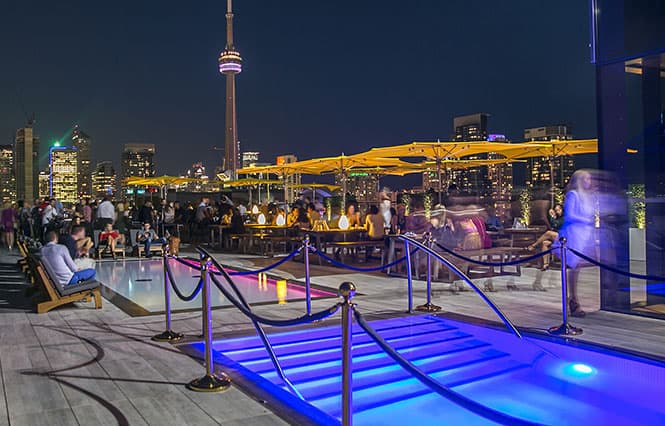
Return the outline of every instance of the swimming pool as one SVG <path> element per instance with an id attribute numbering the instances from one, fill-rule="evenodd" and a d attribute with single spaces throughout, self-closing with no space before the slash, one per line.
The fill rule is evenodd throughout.
<path id="1" fill-rule="evenodd" d="M 146 315 L 162 312 L 164 308 L 164 280 L 162 258 L 154 259 L 98 262 L 96 266 L 97 278 L 108 290 L 104 296 L 132 315 Z M 283 280 L 268 278 L 263 275 L 261 279 L 254 275 L 234 277 L 234 281 L 250 304 L 275 303 L 284 303 L 305 299 L 305 290 L 304 286 Z M 171 267 L 175 281 L 183 293 L 190 294 L 197 285 L 200 277 L 200 271 L 195 267 L 186 266 L 171 259 Z M 172 293 L 171 302 L 173 311 L 193 309 L 201 309 L 201 294 L 189 302 L 182 301 Z M 211 307 L 226 307 L 232 305 L 214 287 L 211 292 Z M 312 288 L 311 293 L 312 298 L 336 297 L 336 293 Z"/>
<path id="2" fill-rule="evenodd" d="M 429 315 L 373 321 L 371 326 L 399 352 L 422 370 L 459 393 L 484 405 L 519 418 L 550 425 L 570 424 L 647 425 L 665 424 L 665 364 L 593 346 L 527 337 L 521 340 L 501 330 Z M 214 350 L 227 367 L 241 372 L 248 381 L 265 387 L 287 407 L 292 404 L 311 418 L 339 418 L 341 411 L 341 372 L 340 326 L 332 326 L 269 334 L 269 338 L 287 376 L 311 406 L 303 409 L 300 401 L 285 390 L 258 338 L 253 336 L 214 341 Z M 362 330 L 353 326 L 353 401 L 354 423 L 358 425 L 393 425 L 416 424 L 420 426 L 448 424 L 480 425 L 492 423 L 452 403 L 432 392 L 400 367 L 376 346 Z"/>

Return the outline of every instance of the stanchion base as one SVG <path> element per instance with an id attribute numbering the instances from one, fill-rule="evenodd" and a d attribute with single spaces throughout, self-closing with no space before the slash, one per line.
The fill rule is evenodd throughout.
<path id="1" fill-rule="evenodd" d="M 416 307 L 417 312 L 418 311 L 431 312 L 435 312 L 440 310 L 443 309 L 439 306 L 435 305 L 431 303 L 427 303 Z"/>
<path id="2" fill-rule="evenodd" d="M 583 330 L 581 328 L 575 327 L 567 323 L 566 323 L 559 326 L 555 326 L 548 329 L 549 334 L 556 335 L 579 335 L 583 334 Z"/>
<path id="3" fill-rule="evenodd" d="M 193 380 L 186 385 L 187 389 L 199 392 L 219 392 L 227 390 L 231 386 L 231 381 L 229 377 L 222 373 L 211 375 L 206 375 L 201 378 Z"/>
<path id="4" fill-rule="evenodd" d="M 151 340 L 156 341 L 162 342 L 167 341 L 171 342 L 172 341 L 178 341 L 180 340 L 185 336 L 181 333 L 177 333 L 171 330 L 167 330 L 162 333 L 152 336 Z"/>

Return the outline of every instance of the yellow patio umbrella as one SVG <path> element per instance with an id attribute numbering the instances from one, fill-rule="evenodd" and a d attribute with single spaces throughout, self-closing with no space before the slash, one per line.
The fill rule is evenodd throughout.
<path id="1" fill-rule="evenodd" d="M 328 184 L 315 183 L 312 183 L 308 184 L 296 184 L 291 187 L 297 189 L 303 188 L 310 189 L 327 189 L 331 191 L 333 191 L 341 189 L 340 185 Z"/>
<path id="2" fill-rule="evenodd" d="M 243 187 L 245 186 L 250 187 L 249 192 L 249 203 L 252 204 L 252 192 L 251 187 L 258 186 L 259 190 L 259 203 L 260 201 L 260 185 L 266 185 L 267 189 L 268 196 L 269 198 L 269 185 L 279 185 L 283 183 L 282 181 L 278 180 L 270 179 L 248 178 L 241 179 L 231 180 L 223 182 L 223 186 L 230 187 Z"/>
<path id="3" fill-rule="evenodd" d="M 156 186 L 160 187 L 160 191 L 162 198 L 164 198 L 165 192 L 165 188 L 170 185 L 181 185 L 191 183 L 202 182 L 202 179 L 163 175 L 164 176 L 146 177 L 130 177 L 123 180 L 126 185 L 133 186 Z"/>
<path id="4" fill-rule="evenodd" d="M 500 152 L 511 147 L 515 144 L 502 142 L 468 141 L 450 141 L 420 142 L 416 141 L 408 144 L 394 146 L 374 148 L 370 149 L 366 154 L 373 155 L 377 157 L 410 158 L 423 158 L 434 161 L 438 177 L 438 184 L 439 204 L 442 200 L 441 176 L 443 167 L 443 161 L 449 159 L 458 159 L 462 157 L 493 152 Z"/>

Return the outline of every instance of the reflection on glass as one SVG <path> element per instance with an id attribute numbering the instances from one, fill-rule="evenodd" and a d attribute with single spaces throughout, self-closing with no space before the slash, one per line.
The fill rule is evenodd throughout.
<path id="1" fill-rule="evenodd" d="M 278 302 L 278 304 L 284 304 L 286 303 L 287 291 L 287 284 L 286 280 L 277 280 L 276 283 L 276 291 Z"/>

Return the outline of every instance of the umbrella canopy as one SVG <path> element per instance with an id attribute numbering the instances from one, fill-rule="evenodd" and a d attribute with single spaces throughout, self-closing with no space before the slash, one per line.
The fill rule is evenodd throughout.
<path id="1" fill-rule="evenodd" d="M 305 188 L 306 189 L 326 189 L 330 191 L 334 191 L 339 190 L 342 188 L 340 186 L 331 184 L 311 183 L 309 184 L 298 184 L 292 185 L 292 188 L 297 189 Z"/>
<path id="2" fill-rule="evenodd" d="M 509 158 L 554 157 L 568 155 L 589 154 L 598 152 L 598 139 L 587 139 L 585 140 L 561 140 L 541 142 L 529 142 L 517 144 L 511 144 L 512 146 L 497 152 Z"/>
<path id="3" fill-rule="evenodd" d="M 501 151 L 515 146 L 515 144 L 499 142 L 486 142 L 480 141 L 476 142 L 460 141 L 439 141 L 435 142 L 414 142 L 407 144 L 394 146 L 374 148 L 370 149 L 366 154 L 376 157 L 407 158 L 409 157 L 424 158 L 431 160 L 440 161 L 446 159 L 457 158 L 484 153 L 495 152 L 501 153 Z"/>
<path id="4" fill-rule="evenodd" d="M 152 177 L 130 177 L 125 179 L 124 183 L 131 186 L 157 186 L 180 185 L 188 183 L 193 183 L 202 181 L 201 179 L 193 178 L 188 178 L 175 176 L 171 176 L 163 175 L 164 176 Z"/>
<path id="5" fill-rule="evenodd" d="M 223 186 L 234 187 L 250 186 L 263 185 L 281 185 L 283 182 L 280 180 L 261 179 L 251 178 L 243 178 L 245 179 L 240 179 L 227 181 L 223 182 Z"/>
<path id="6" fill-rule="evenodd" d="M 283 176 L 301 173 L 302 174 L 318 174 L 316 170 L 309 170 L 302 167 L 301 162 L 295 162 L 293 163 L 289 163 L 278 165 L 258 166 L 242 168 L 237 171 L 238 174 L 250 175 L 261 174 L 274 174 Z"/>

